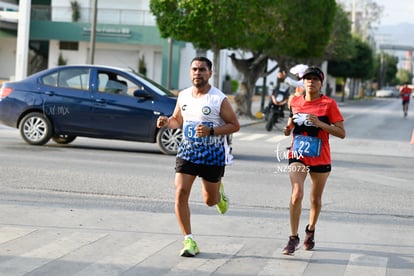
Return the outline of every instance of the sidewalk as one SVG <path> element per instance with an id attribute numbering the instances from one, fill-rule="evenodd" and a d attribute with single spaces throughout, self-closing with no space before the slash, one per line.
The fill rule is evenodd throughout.
<path id="1" fill-rule="evenodd" d="M 362 276 L 369 275 L 408 275 L 414 271 L 412 249 L 414 230 L 409 227 L 397 227 L 404 224 L 404 218 L 395 218 L 395 224 L 381 224 L 381 233 L 394 233 L 378 244 L 373 237 L 378 238 L 378 219 L 367 216 L 354 214 L 352 219 L 342 215 L 338 220 L 338 214 L 324 212 L 323 227 L 318 232 L 317 248 L 311 251 L 300 249 L 292 257 L 280 254 L 287 241 L 284 234 L 288 226 L 287 211 L 261 208 L 248 209 L 235 206 L 224 216 L 217 214 L 215 208 L 210 208 L 203 214 L 194 211 L 192 219 L 201 253 L 196 258 L 182 258 L 178 253 L 182 246 L 182 236 L 178 233 L 176 220 L 173 212 L 165 213 L 155 213 L 121 209 L 69 207 L 62 205 L 51 206 L 13 204 L 1 202 L 0 207 L 3 213 L 0 229 L 0 275 L 9 276 L 38 276 L 73 275 L 79 276 L 140 275 L 278 275 L 328 275 Z M 400 236 L 405 237 L 405 246 L 401 246 Z M 304 230 L 304 224 L 299 229 Z"/>

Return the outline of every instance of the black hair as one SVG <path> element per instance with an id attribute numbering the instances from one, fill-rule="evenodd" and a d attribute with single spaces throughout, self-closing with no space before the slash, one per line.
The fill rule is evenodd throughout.
<path id="1" fill-rule="evenodd" d="M 212 63 L 208 58 L 201 56 L 197 56 L 199 57 L 194 57 L 191 62 L 192 65 L 193 61 L 197 61 L 204 62 L 206 63 L 209 70 L 211 71 L 212 69 Z"/>

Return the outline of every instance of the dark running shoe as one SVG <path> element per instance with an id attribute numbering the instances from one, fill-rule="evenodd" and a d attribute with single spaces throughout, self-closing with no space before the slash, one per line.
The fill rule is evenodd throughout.
<path id="1" fill-rule="evenodd" d="M 290 255 L 294 253 L 298 246 L 300 241 L 299 236 L 290 236 L 289 239 L 287 246 L 286 246 L 282 252 L 282 253 L 286 255 Z"/>
<path id="2" fill-rule="evenodd" d="M 315 244 L 314 240 L 315 230 L 312 230 L 312 231 L 308 229 L 309 225 L 307 225 L 305 231 L 306 235 L 304 241 L 304 249 L 307 250 L 311 250 L 313 249 Z"/>

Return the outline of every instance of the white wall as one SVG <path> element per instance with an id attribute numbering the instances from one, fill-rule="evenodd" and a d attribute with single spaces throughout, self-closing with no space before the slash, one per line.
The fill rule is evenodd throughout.
<path id="1" fill-rule="evenodd" d="M 49 44 L 48 68 L 50 68 L 54 67 L 58 65 L 58 61 L 59 55 L 61 52 L 63 59 L 66 59 L 68 64 L 83 64 L 86 62 L 87 58 L 87 51 L 88 44 L 84 42 L 83 43 L 79 43 L 79 50 L 77 51 L 63 50 L 59 50 L 59 41 L 55 40 L 51 40 Z"/>
<path id="2" fill-rule="evenodd" d="M 197 54 L 194 48 L 191 43 L 186 43 L 185 47 L 181 51 L 181 56 L 180 65 L 178 69 L 180 73 L 179 74 L 179 85 L 178 89 L 181 90 L 192 85 L 190 78 L 190 65 L 191 61 Z M 219 89 L 223 88 L 222 87 L 222 82 L 225 78 L 225 74 L 229 74 L 233 80 L 234 79 L 240 81 L 240 75 L 233 65 L 229 56 L 233 51 L 223 50 L 220 53 L 220 68 L 219 85 Z M 212 51 L 207 51 L 206 55 L 213 63 L 214 57 Z M 213 76 L 210 80 L 210 84 L 214 84 L 214 79 Z M 213 70 L 216 70 L 214 63 L 213 65 Z"/>
<path id="3" fill-rule="evenodd" d="M 15 71 L 16 55 L 16 44 L 17 42 L 15 38 L 2 38 L 1 40 L 0 55 L 0 79 L 9 79 L 13 76 Z"/>
<path id="4" fill-rule="evenodd" d="M 190 66 L 191 60 L 195 57 L 196 53 L 195 49 L 193 48 L 191 43 L 186 43 L 185 47 L 181 49 L 181 57 L 180 61 L 179 68 L 174 68 L 173 70 L 179 69 L 179 79 L 178 84 L 180 86 L 175 89 L 180 90 L 181 90 L 188 87 L 192 85 L 190 78 Z"/>
<path id="5" fill-rule="evenodd" d="M 155 19 L 149 10 L 149 0 L 119 0 L 115 1 L 111 0 L 99 0 L 97 3 L 98 10 L 97 17 L 97 23 L 118 24 L 144 25 L 155 26 L 156 24 Z M 51 4 L 52 8 L 52 21 L 71 22 L 72 20 L 72 11 L 70 3 L 70 0 L 52 0 Z M 92 16 L 93 0 L 77 0 L 80 7 L 80 17 L 79 22 L 90 22 Z"/>
<path id="6" fill-rule="evenodd" d="M 147 68 L 147 76 L 152 79 L 158 82 L 161 82 L 161 77 L 162 59 L 158 58 L 162 49 L 158 47 L 135 45 L 119 44 L 97 43 L 95 46 L 95 53 L 94 64 L 101 65 L 105 65 L 123 68 L 131 68 L 138 71 L 138 64 L 139 58 L 144 57 Z M 59 41 L 54 40 L 50 41 L 49 58 L 48 67 L 55 67 L 58 63 L 59 53 L 62 53 L 62 57 L 67 60 L 67 64 L 86 64 L 89 50 L 89 43 L 85 42 L 80 42 L 78 51 L 64 50 L 59 50 Z"/>

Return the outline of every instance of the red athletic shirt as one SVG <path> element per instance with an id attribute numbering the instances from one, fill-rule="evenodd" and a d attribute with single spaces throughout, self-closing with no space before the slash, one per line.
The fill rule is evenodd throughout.
<path id="1" fill-rule="evenodd" d="M 402 100 L 407 101 L 411 100 L 410 99 L 410 96 L 412 92 L 412 91 L 413 90 L 408 87 L 402 87 L 400 91 L 400 94 L 402 98 Z"/>
<path id="2" fill-rule="evenodd" d="M 293 133 L 292 145 L 289 152 L 289 158 L 297 158 L 304 162 L 306 166 L 331 165 L 329 138 L 329 133 L 314 125 L 305 119 L 308 114 L 314 114 L 322 121 L 328 124 L 331 124 L 343 121 L 343 117 L 340 112 L 335 100 L 323 95 L 319 98 L 311 101 L 305 101 L 305 96 L 299 96 L 292 98 L 290 105 L 291 109 L 291 113 L 290 115 L 293 119 L 294 126 Z M 299 141 L 299 136 L 307 136 L 319 138 L 317 139 L 309 138 L 320 142 L 320 151 L 319 156 L 305 156 L 297 152 L 298 147 L 293 145 Z M 308 143 L 301 141 L 302 145 Z"/>

